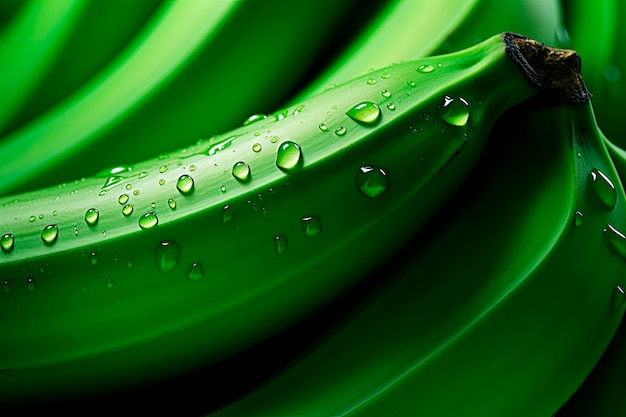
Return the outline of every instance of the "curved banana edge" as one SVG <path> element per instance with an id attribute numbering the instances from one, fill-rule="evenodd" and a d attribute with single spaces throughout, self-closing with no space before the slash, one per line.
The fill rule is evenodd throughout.
<path id="1" fill-rule="evenodd" d="M 206 143 L 201 142 L 170 155 L 75 183 L 11 197 L 2 202 L 2 237 L 11 232 L 11 248 L 0 256 L 0 275 L 5 278 L 1 309 L 0 333 L 10 335 L 0 348 L 0 395 L 3 401 L 18 402 L 113 389 L 182 372 L 224 359 L 291 326 L 358 281 L 420 229 L 461 184 L 473 166 L 493 124 L 503 110 L 538 93 L 508 57 L 500 34 L 469 50 L 417 62 L 401 64 L 356 79 L 300 105 L 250 123 Z M 91 223 L 92 208 L 98 208 L 97 222 Z M 283 149 L 289 150 L 286 161 L 279 161 Z"/>
<path id="2" fill-rule="evenodd" d="M 400 258 L 377 271 L 380 282 L 366 307 L 346 319 L 348 323 L 322 337 L 318 345 L 309 346 L 266 381 L 211 416 L 341 415 L 368 416 L 382 415 L 475 416 L 496 415 L 521 416 L 551 415 L 567 400 L 593 368 L 616 331 L 624 311 L 624 236 L 612 232 L 626 230 L 624 190 L 605 148 L 589 103 L 542 108 L 526 103 L 508 111 L 500 121 L 471 177 L 426 233 L 416 238 L 412 246 L 406 246 Z M 608 177 L 612 184 L 598 183 Z"/>

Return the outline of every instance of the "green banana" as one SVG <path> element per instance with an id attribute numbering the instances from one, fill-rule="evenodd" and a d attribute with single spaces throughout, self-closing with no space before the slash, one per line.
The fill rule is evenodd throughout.
<path id="1" fill-rule="evenodd" d="M 499 120 L 471 177 L 428 227 L 390 263 L 394 268 L 377 270 L 377 281 L 349 295 L 363 301 L 351 304 L 350 298 L 337 310 L 339 325 L 333 326 L 322 320 L 310 324 L 302 333 L 325 330 L 315 343 L 306 343 L 271 376 L 210 416 L 378 416 L 382 415 L 467 416 L 552 416 L 579 386 L 605 350 L 624 313 L 624 261 L 626 257 L 626 200 L 624 189 L 606 149 L 590 103 L 543 106 L 528 101 L 511 109 Z M 597 414 L 593 408 L 587 413 L 572 413 L 576 416 L 623 415 L 619 413 Z M 256 360 L 269 360 L 270 352 Z M 280 345 L 265 352 L 280 351 Z M 602 385 L 592 391 L 603 393 Z"/>
<path id="2" fill-rule="evenodd" d="M 507 32 L 461 52 L 396 65 L 362 76 L 315 96 L 297 106 L 269 115 L 255 115 L 235 130 L 166 155 L 129 166 L 120 166 L 83 180 L 4 198 L 0 203 L 0 276 L 4 280 L 0 307 L 0 334 L 7 335 L 0 347 L 0 399 L 5 403 L 44 401 L 121 389 L 168 377 L 227 358 L 297 323 L 355 284 L 372 268 L 381 264 L 418 232 L 462 183 L 474 165 L 499 114 L 506 109 L 537 94 L 553 94 L 549 78 L 544 89 L 535 74 L 551 70 L 535 58 L 535 53 L 558 52 Z"/>

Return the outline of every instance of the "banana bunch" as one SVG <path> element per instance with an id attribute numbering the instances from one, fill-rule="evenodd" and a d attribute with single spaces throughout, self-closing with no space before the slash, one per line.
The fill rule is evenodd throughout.
<path id="1" fill-rule="evenodd" d="M 507 32 L 461 52 L 395 65 L 357 78 L 288 109 L 268 115 L 253 115 L 239 128 L 172 153 L 129 166 L 120 166 L 78 182 L 6 197 L 2 201 L 0 274 L 3 278 L 0 333 L 9 336 L 0 346 L 0 395 L 4 401 L 24 401 L 93 393 L 139 384 L 217 362 L 260 342 L 313 313 L 403 247 L 453 195 L 474 165 L 500 113 L 537 94 L 552 94 L 550 83 L 544 87 L 532 74 L 551 68 L 540 63 L 528 39 Z"/>

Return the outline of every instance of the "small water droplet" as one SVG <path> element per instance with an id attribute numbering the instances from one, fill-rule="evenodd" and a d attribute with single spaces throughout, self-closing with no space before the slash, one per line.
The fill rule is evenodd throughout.
<path id="1" fill-rule="evenodd" d="M 455 126 L 463 126 L 467 124 L 470 115 L 469 104 L 464 98 L 460 97 L 456 99 L 445 95 L 443 104 L 437 111 L 439 117 L 448 124 Z"/>
<path id="2" fill-rule="evenodd" d="M 7 234 L 3 234 L 0 238 L 0 247 L 4 253 L 8 253 L 12 251 L 14 247 L 14 235 L 9 233 L 5 233 Z"/>
<path id="3" fill-rule="evenodd" d="M 274 136 L 270 138 L 270 142 L 273 143 L 274 143 L 278 142 L 279 138 L 278 136 Z"/>
<path id="4" fill-rule="evenodd" d="M 408 80 L 410 81 L 407 81 L 407 85 L 411 87 L 415 87 L 416 86 L 416 82 L 412 80 Z"/>
<path id="5" fill-rule="evenodd" d="M 3 290 L 5 293 L 9 293 L 11 289 L 10 282 L 8 280 L 4 280 L 3 285 Z"/>
<path id="6" fill-rule="evenodd" d="M 626 236 L 622 232 L 618 230 L 612 225 L 608 224 L 603 230 L 603 235 L 605 238 L 618 253 L 626 260 Z"/>
<path id="7" fill-rule="evenodd" d="M 138 223 L 141 229 L 148 229 L 153 227 L 157 225 L 158 223 L 158 218 L 155 212 L 149 212 L 147 213 L 146 213 L 140 217 Z"/>
<path id="8" fill-rule="evenodd" d="M 391 96 L 392 94 L 388 90 L 384 89 L 386 90 L 382 90 L 381 95 L 386 98 L 392 97 Z"/>
<path id="9" fill-rule="evenodd" d="M 36 216 L 32 215 L 31 215 L 28 220 L 30 221 L 28 222 L 34 222 L 36 220 Z"/>
<path id="10" fill-rule="evenodd" d="M 175 199 L 171 198 L 169 198 L 168 201 L 168 205 L 172 210 L 176 209 L 176 203 Z"/>
<path id="11" fill-rule="evenodd" d="M 98 255 L 96 251 L 95 250 L 90 253 L 89 258 L 92 265 L 96 265 L 98 262 Z"/>
<path id="12" fill-rule="evenodd" d="M 112 289 L 114 287 L 114 283 L 113 279 L 109 277 L 105 280 L 105 284 L 108 289 Z"/>
<path id="13" fill-rule="evenodd" d="M 372 102 L 366 101 L 360 103 L 356 105 L 346 112 L 349 117 L 358 122 L 367 125 L 374 125 L 379 121 L 381 113 L 379 106 Z"/>
<path id="14" fill-rule="evenodd" d="M 159 168 L 159 172 L 162 173 L 163 173 L 167 172 L 168 168 L 168 166 L 167 165 L 163 165 Z"/>
<path id="15" fill-rule="evenodd" d="M 420 65 L 417 69 L 418 72 L 425 73 L 429 73 L 435 70 L 435 68 L 434 66 L 429 64 L 424 64 L 426 65 Z"/>
<path id="16" fill-rule="evenodd" d="M 383 169 L 377 166 L 365 165 L 356 170 L 356 185 L 360 192 L 369 197 L 376 197 L 387 189 L 389 182 L 388 173 Z"/>
<path id="17" fill-rule="evenodd" d="M 129 201 L 129 197 L 128 194 L 121 194 L 118 198 L 118 202 L 120 205 L 124 205 L 125 204 Z"/>
<path id="18" fill-rule="evenodd" d="M 617 195 L 615 187 L 612 181 L 601 171 L 595 168 L 590 171 L 589 177 L 594 191 L 596 195 L 605 206 L 610 209 L 615 207 L 617 200 Z"/>
<path id="19" fill-rule="evenodd" d="M 251 124 L 267 118 L 267 115 L 263 114 L 254 114 L 246 119 L 243 124 L 244 126 L 249 125 Z"/>
<path id="20" fill-rule="evenodd" d="M 127 217 L 128 216 L 132 214 L 134 209 L 133 205 L 130 204 L 126 204 L 122 209 L 122 214 Z"/>
<path id="21" fill-rule="evenodd" d="M 582 212 L 578 210 L 575 213 L 574 218 L 574 222 L 576 227 L 578 227 L 582 225 L 584 220 L 584 217 Z"/>
<path id="22" fill-rule="evenodd" d="M 166 241 L 161 241 L 157 246 L 155 252 L 155 256 L 156 266 L 159 271 L 164 273 L 171 271 L 176 268 L 180 259 L 181 251 L 180 246 L 174 242 Z"/>
<path id="23" fill-rule="evenodd" d="M 320 130 L 326 132 L 324 131 L 328 131 L 328 126 L 324 123 L 320 123 L 318 126 Z"/>
<path id="24" fill-rule="evenodd" d="M 252 146 L 252 148 L 253 152 L 257 153 L 261 151 L 262 149 L 262 145 L 259 143 L 254 143 Z"/>
<path id="25" fill-rule="evenodd" d="M 232 169 L 232 175 L 237 179 L 244 182 L 249 180 L 250 178 L 250 174 L 251 174 L 249 165 L 244 162 L 240 161 L 240 162 L 235 163 Z"/>
<path id="26" fill-rule="evenodd" d="M 296 143 L 292 141 L 284 141 L 279 147 L 277 153 L 276 161 L 276 165 L 280 168 L 284 170 L 292 170 L 299 166 L 301 159 L 302 154 L 300 146 Z"/>
<path id="27" fill-rule="evenodd" d="M 165 179 L 160 179 L 159 181 L 159 185 L 161 185 L 161 186 L 165 184 Z"/>
<path id="28" fill-rule="evenodd" d="M 132 260 L 128 259 L 126 261 L 126 265 L 128 268 L 132 268 L 133 267 L 133 263 Z"/>
<path id="29" fill-rule="evenodd" d="M 34 278 L 33 277 L 29 277 L 27 280 L 27 287 L 29 292 L 34 292 L 36 288 L 36 283 Z"/>
<path id="30" fill-rule="evenodd" d="M 199 262 L 193 262 L 187 269 L 186 275 L 189 280 L 192 281 L 196 282 L 202 280 L 204 277 L 204 270 L 202 264 Z"/>
<path id="31" fill-rule="evenodd" d="M 387 106 L 388 109 L 393 111 L 393 110 L 397 109 L 396 108 L 395 104 L 391 103 L 388 103 Z"/>
<path id="32" fill-rule="evenodd" d="M 95 208 L 91 208 L 86 211 L 84 219 L 86 223 L 90 226 L 93 226 L 98 222 L 99 218 L 99 211 Z"/>
<path id="33" fill-rule="evenodd" d="M 133 190 L 133 195 L 134 195 L 136 196 L 140 194 L 140 191 L 138 189 L 134 189 L 136 190 Z"/>
<path id="34" fill-rule="evenodd" d="M 226 190 L 226 189 L 225 185 L 220 185 L 219 190 L 220 188 L 220 192 L 224 193 Z"/>
<path id="35" fill-rule="evenodd" d="M 387 73 L 383 73 L 382 75 L 381 73 L 381 78 L 383 79 L 387 79 L 391 77 L 391 74 Z"/>
<path id="36" fill-rule="evenodd" d="M 147 171 L 143 171 L 139 174 L 138 178 L 144 178 L 148 176 L 148 172 Z"/>
<path id="37" fill-rule="evenodd" d="M 286 250 L 288 241 L 286 237 L 285 236 L 277 235 L 279 236 L 275 236 L 275 251 L 277 255 L 281 255 Z"/>
<path id="38" fill-rule="evenodd" d="M 618 285 L 617 284 L 614 288 L 613 297 L 613 307 L 614 311 L 616 311 L 620 309 L 624 304 L 626 300 L 626 295 L 622 286 Z"/>
<path id="39" fill-rule="evenodd" d="M 322 229 L 322 226 L 319 218 L 312 216 L 302 217 L 302 225 L 305 236 L 314 236 L 320 233 Z"/>
<path id="40" fill-rule="evenodd" d="M 197 168 L 197 166 L 192 164 L 191 166 L 190 164 L 189 170 L 192 172 L 196 170 Z"/>
<path id="41" fill-rule="evenodd" d="M 338 136 L 344 136 L 347 132 L 347 128 L 343 127 L 340 127 L 335 130 L 335 134 Z"/>
<path id="42" fill-rule="evenodd" d="M 304 107 L 304 105 L 299 105 L 294 109 L 293 114 L 294 116 L 299 114 L 299 113 L 303 111 Z"/>
<path id="43" fill-rule="evenodd" d="M 179 177 L 176 184 L 176 187 L 181 194 L 185 195 L 189 195 L 193 193 L 194 189 L 194 181 L 192 177 L 188 175 L 184 174 Z"/>
<path id="44" fill-rule="evenodd" d="M 232 213 L 229 205 L 225 205 L 223 208 L 222 213 L 222 223 L 225 224 L 230 223 L 228 222 L 232 221 Z"/>
<path id="45" fill-rule="evenodd" d="M 377 83 L 377 80 L 376 80 L 372 78 L 367 78 L 369 79 L 365 82 L 369 85 L 373 85 Z"/>
<path id="46" fill-rule="evenodd" d="M 58 235 L 58 229 L 57 225 L 53 224 L 51 225 L 47 225 L 43 230 L 41 234 L 41 239 L 45 245 L 51 245 L 55 243 L 57 239 Z"/>

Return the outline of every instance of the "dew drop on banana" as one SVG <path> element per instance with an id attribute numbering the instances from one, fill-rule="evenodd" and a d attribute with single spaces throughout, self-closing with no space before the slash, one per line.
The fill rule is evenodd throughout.
<path id="1" fill-rule="evenodd" d="M 383 168 L 369 165 L 365 165 L 356 170 L 356 186 L 360 192 L 369 197 L 375 197 L 379 195 L 387 189 L 389 182 L 388 174 Z"/>
<path id="2" fill-rule="evenodd" d="M 626 237 L 623 232 L 619 231 L 612 225 L 608 224 L 603 230 L 603 236 L 622 258 L 626 259 Z"/>
<path id="3" fill-rule="evenodd" d="M 179 192 L 184 195 L 190 195 L 194 190 L 194 181 L 192 177 L 188 175 L 184 174 L 179 177 L 176 184 L 176 187 Z"/>
<path id="4" fill-rule="evenodd" d="M 376 104 L 372 102 L 368 101 L 363 102 L 359 103 L 347 111 L 346 113 L 349 117 L 358 122 L 365 125 L 372 125 L 376 124 L 379 120 L 381 115 L 380 107 Z"/>
<path id="5" fill-rule="evenodd" d="M 148 212 L 143 215 L 139 218 L 138 223 L 141 229 L 149 229 L 157 225 L 158 223 L 158 218 L 155 212 Z"/>
<path id="6" fill-rule="evenodd" d="M 53 224 L 49 225 L 44 228 L 41 234 L 41 239 L 45 245 L 51 245 L 55 243 L 58 237 L 58 229 L 57 225 Z"/>
<path id="7" fill-rule="evenodd" d="M 86 223 L 90 226 L 92 226 L 96 225 L 99 219 L 99 211 L 95 208 L 91 208 L 86 211 L 84 219 Z"/>
<path id="8" fill-rule="evenodd" d="M 14 240 L 14 235 L 10 233 L 5 233 L 7 234 L 3 234 L 0 238 L 0 247 L 2 251 L 2 252 L 7 253 L 11 252 L 13 250 L 14 246 L 15 238 Z"/>
<path id="9" fill-rule="evenodd" d="M 275 236 L 275 251 L 277 255 L 280 255 L 285 252 L 285 251 L 287 247 L 287 239 L 285 236 L 277 235 L 279 236 Z"/>
<path id="10" fill-rule="evenodd" d="M 614 208 L 617 201 L 617 195 L 615 187 L 612 181 L 601 171 L 595 168 L 589 173 L 589 178 L 596 196 L 606 207 L 610 209 Z"/>
<path id="11" fill-rule="evenodd" d="M 280 169 L 287 170 L 292 170 L 296 168 L 300 163 L 302 154 L 300 146 L 296 143 L 292 141 L 286 141 L 281 143 L 278 149 L 276 159 L 276 164 Z"/>
<path id="12" fill-rule="evenodd" d="M 232 170 L 232 174 L 237 180 L 242 181 L 247 181 L 250 179 L 251 171 L 249 165 L 244 162 L 241 162 L 241 161 L 234 164 Z"/>
<path id="13" fill-rule="evenodd" d="M 617 285 L 614 287 L 613 298 L 613 307 L 614 311 L 616 311 L 620 309 L 624 304 L 626 300 L 626 295 L 624 290 L 621 285 Z"/>
<path id="14" fill-rule="evenodd" d="M 122 214 L 127 217 L 131 215 L 132 214 L 134 210 L 134 206 L 130 204 L 126 204 L 122 209 Z"/>
<path id="15" fill-rule="evenodd" d="M 453 98 L 445 95 L 443 104 L 438 109 L 437 113 L 441 120 L 450 125 L 462 127 L 466 125 L 470 115 L 469 104 L 463 97 Z"/>
<path id="16" fill-rule="evenodd" d="M 166 241 L 161 241 L 157 246 L 155 252 L 155 259 L 157 270 L 164 273 L 171 271 L 176 268 L 179 262 L 181 253 L 181 249 L 179 245 L 174 242 Z"/>
<path id="17" fill-rule="evenodd" d="M 192 281 L 196 282 L 202 280 L 204 277 L 204 270 L 202 264 L 199 262 L 194 262 L 187 268 L 186 275 L 189 280 Z"/>
<path id="18" fill-rule="evenodd" d="M 321 221 L 316 217 L 312 216 L 308 216 L 301 219 L 302 222 L 303 232 L 306 236 L 313 236 L 317 235 L 321 232 L 322 228 Z"/>

